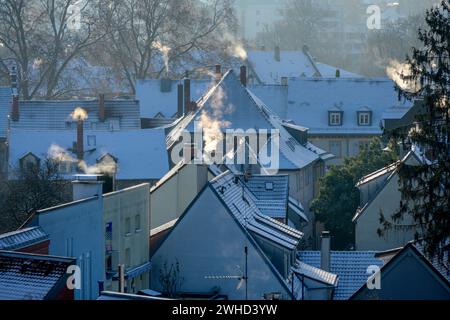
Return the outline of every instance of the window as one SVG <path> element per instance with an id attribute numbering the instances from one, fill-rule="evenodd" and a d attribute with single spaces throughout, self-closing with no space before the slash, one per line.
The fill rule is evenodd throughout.
<path id="1" fill-rule="evenodd" d="M 358 112 L 358 125 L 361 126 L 370 126 L 371 124 L 371 112 Z"/>
<path id="2" fill-rule="evenodd" d="M 266 182 L 265 185 L 265 189 L 268 190 L 273 190 L 274 187 L 272 182 Z"/>
<path id="3" fill-rule="evenodd" d="M 127 236 L 131 234 L 131 221 L 129 220 L 131 220 L 129 217 L 125 219 L 125 235 Z"/>
<path id="4" fill-rule="evenodd" d="M 342 124 L 342 115 L 343 113 L 339 111 L 335 111 L 337 112 L 329 112 L 329 125 L 332 126 L 341 126 Z"/>
<path id="5" fill-rule="evenodd" d="M 88 135 L 87 138 L 88 146 L 93 147 L 97 146 L 96 145 L 96 136 L 94 135 Z"/>
<path id="6" fill-rule="evenodd" d="M 141 219 L 140 215 L 136 215 L 135 218 L 135 232 L 140 232 L 141 230 Z"/>
<path id="7" fill-rule="evenodd" d="M 329 144 L 329 152 L 336 156 L 337 158 L 341 158 L 342 157 L 341 148 L 341 141 L 330 141 Z"/>

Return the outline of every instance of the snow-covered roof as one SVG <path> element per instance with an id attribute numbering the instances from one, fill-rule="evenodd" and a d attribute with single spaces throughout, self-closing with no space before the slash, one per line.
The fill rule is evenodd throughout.
<path id="1" fill-rule="evenodd" d="M 334 294 L 333 300 L 346 300 L 364 284 L 368 280 L 367 267 L 371 265 L 375 265 L 381 267 L 383 264 L 382 260 L 375 258 L 376 253 L 372 251 L 331 251 L 330 261 L 331 265 L 330 272 L 337 275 L 339 278 Z M 298 254 L 299 260 L 309 265 L 320 269 L 321 251 L 300 251 Z"/>
<path id="2" fill-rule="evenodd" d="M 215 191 L 216 195 L 220 198 L 241 225 L 248 231 L 264 238 L 273 243 L 284 247 L 291 250 L 296 248 L 303 235 L 301 232 L 263 214 L 256 204 L 257 200 L 253 194 L 241 180 L 231 172 L 228 171 L 210 181 L 210 185 Z"/>
<path id="3" fill-rule="evenodd" d="M 202 122 L 203 128 L 208 128 L 210 121 L 221 124 L 218 129 L 225 133 L 227 129 L 241 129 L 245 131 L 249 129 L 265 129 L 267 130 L 276 129 L 280 132 L 279 155 L 279 168 L 288 170 L 302 168 L 317 160 L 326 153 L 316 147 L 314 148 L 309 148 L 302 145 L 293 138 L 282 125 L 282 121 L 253 93 L 240 83 L 233 70 L 229 70 L 224 76 L 218 84 L 210 89 L 198 102 L 198 109 L 184 117 L 173 126 L 167 137 L 167 143 L 169 148 L 177 142 L 184 129 L 194 133 L 194 121 Z M 269 150 L 267 154 L 271 154 L 271 143 L 267 143 L 265 147 Z"/>
<path id="4" fill-rule="evenodd" d="M 321 63 L 317 63 L 309 56 L 302 51 L 280 51 L 280 58 L 278 62 L 275 58 L 275 55 L 273 51 L 248 51 L 248 60 L 252 68 L 255 72 L 260 82 L 266 84 L 279 84 L 282 77 L 335 77 L 336 70 L 337 68 Z M 344 70 L 340 70 L 340 77 L 358 77 L 360 76 Z"/>
<path id="5" fill-rule="evenodd" d="M 0 87 L 0 138 L 5 138 L 6 136 L 7 129 L 8 123 L 8 116 L 10 112 L 11 106 L 12 97 L 11 93 L 11 88 L 9 87 Z"/>
<path id="6" fill-rule="evenodd" d="M 289 177 L 286 175 L 251 175 L 246 179 L 241 176 L 241 180 L 253 194 L 255 197 L 255 203 L 262 213 L 272 218 L 286 218 L 288 195 L 288 187 Z"/>
<path id="7" fill-rule="evenodd" d="M 144 129 L 140 130 L 118 131 L 117 132 L 84 130 L 84 159 L 88 166 L 94 166 L 101 157 L 108 153 L 118 159 L 116 178 L 121 180 L 160 179 L 169 169 L 168 154 L 165 145 L 165 133 L 163 129 Z M 26 130 L 13 128 L 10 133 L 9 165 L 15 165 L 26 153 L 31 152 L 42 159 L 48 156 L 49 150 L 52 145 L 57 146 L 68 152 L 69 157 L 76 158 L 70 151 L 76 139 L 76 130 Z"/>
<path id="8" fill-rule="evenodd" d="M 296 265 L 292 268 L 295 273 L 302 276 L 321 282 L 327 285 L 334 286 L 338 283 L 338 276 L 335 274 L 313 266 L 307 264 L 301 261 L 297 260 Z"/>
<path id="9" fill-rule="evenodd" d="M 155 118 L 160 113 L 165 118 L 176 118 L 178 97 L 177 86 L 180 83 L 184 81 L 176 80 L 146 79 L 144 80 L 136 80 L 136 99 L 138 99 L 140 103 L 140 113 L 142 118 Z M 199 80 L 191 79 L 191 100 L 196 101 L 205 93 L 211 84 L 211 80 Z M 161 90 L 161 81 L 170 81 L 170 90 L 168 91 Z"/>
<path id="10" fill-rule="evenodd" d="M 30 100 L 26 101 L 20 100 L 19 105 L 19 110 L 20 116 L 19 121 L 10 121 L 11 128 L 31 129 L 42 130 L 66 130 L 76 123 L 72 122 L 71 114 L 78 106 L 87 112 L 87 118 L 84 122 L 85 129 L 102 130 L 111 130 L 111 121 L 116 122 L 114 126 L 114 130 L 131 130 L 140 129 L 139 103 L 135 100 L 122 99 L 120 100 L 105 100 L 105 121 L 101 122 L 99 119 L 99 99 L 92 100 Z"/>
<path id="11" fill-rule="evenodd" d="M 0 300 L 37 300 L 52 299 L 56 298 L 56 293 L 60 292 L 65 284 L 67 276 L 68 267 L 77 261 L 72 258 L 60 257 L 17 252 L 0 251 L 0 287 Z"/>
<path id="12" fill-rule="evenodd" d="M 286 118 L 292 120 L 297 124 L 308 127 L 311 134 L 370 134 L 382 134 L 380 124 L 384 111 L 401 108 L 405 110 L 411 107 L 411 102 L 398 101 L 398 95 L 394 88 L 394 84 L 391 80 L 382 78 L 341 79 L 315 79 L 294 78 L 289 79 L 288 102 Z M 357 113 L 364 107 L 372 112 L 371 124 L 366 126 L 358 125 Z M 343 112 L 342 126 L 329 126 L 328 112 L 337 109 Z M 401 117 L 401 113 L 396 114 Z"/>
<path id="13" fill-rule="evenodd" d="M 36 226 L 2 234 L 0 234 L 0 250 L 14 250 L 26 247 L 31 245 L 36 244 L 49 239 L 48 233 L 47 235 L 40 226 Z"/>

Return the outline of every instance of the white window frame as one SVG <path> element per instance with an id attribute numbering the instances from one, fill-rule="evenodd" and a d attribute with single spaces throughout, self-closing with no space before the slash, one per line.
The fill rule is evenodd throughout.
<path id="1" fill-rule="evenodd" d="M 330 111 L 329 114 L 329 125 L 332 126 L 341 126 L 342 124 L 342 112 L 337 112 L 339 111 L 333 112 L 335 111 Z"/>
<path id="2" fill-rule="evenodd" d="M 361 126 L 370 126 L 371 122 L 371 112 L 365 111 L 362 111 L 358 112 L 358 125 Z M 362 121 L 363 120 L 365 121 Z"/>

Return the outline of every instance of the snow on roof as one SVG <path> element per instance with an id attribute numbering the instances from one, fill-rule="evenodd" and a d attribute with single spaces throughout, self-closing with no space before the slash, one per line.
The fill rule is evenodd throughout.
<path id="1" fill-rule="evenodd" d="M 67 268 L 71 265 L 75 263 L 75 259 L 59 257 L 38 255 L 25 253 L 0 251 L 0 285 L 0 300 L 42 300 L 46 298 L 54 298 L 48 296 L 54 288 L 62 287 L 65 283 Z"/>
<path id="2" fill-rule="evenodd" d="M 37 226 L 38 227 L 33 227 L 22 229 L 16 231 L 0 234 L 0 250 L 14 250 L 32 245 L 49 239 L 48 235 L 45 233 L 41 227 Z"/>
<path id="3" fill-rule="evenodd" d="M 375 265 L 381 267 L 383 264 L 382 260 L 375 258 L 375 252 L 371 251 L 331 251 L 331 265 L 330 272 L 337 275 L 339 278 L 334 294 L 333 300 L 346 300 L 364 284 L 368 280 L 367 267 L 371 265 Z M 320 268 L 321 255 L 321 251 L 300 251 L 298 254 L 300 261 L 316 268 Z"/>
<path id="4" fill-rule="evenodd" d="M 85 129 L 100 130 L 111 130 L 111 125 L 110 121 L 116 121 L 118 126 L 114 126 L 114 130 L 131 130 L 140 129 L 141 125 L 139 111 L 139 105 L 138 101 L 125 99 L 119 100 L 105 100 L 105 112 L 106 120 L 102 122 L 99 119 L 99 99 L 92 100 L 31 100 L 19 102 L 19 110 L 20 116 L 19 121 L 10 121 L 11 128 L 31 129 L 42 130 L 66 130 L 75 124 L 71 117 L 72 112 L 78 107 L 84 109 L 87 113 L 88 118 L 84 122 Z"/>
<path id="5" fill-rule="evenodd" d="M 306 222 L 309 222 L 309 220 L 307 217 L 305 213 L 304 208 L 300 202 L 293 198 L 294 197 L 289 196 L 288 205 L 288 207 L 292 210 L 298 215 Z"/>
<path id="6" fill-rule="evenodd" d="M 264 129 L 268 130 L 275 129 L 279 130 L 280 136 L 279 151 L 280 169 L 293 169 L 302 168 L 319 159 L 319 155 L 315 152 L 319 149 L 311 149 L 306 148 L 296 141 L 286 130 L 282 125 L 281 120 L 273 114 L 265 104 L 248 89 L 241 85 L 234 72 L 230 70 L 224 76 L 220 82 L 209 90 L 198 103 L 199 108 L 194 113 L 190 113 L 174 125 L 167 137 L 168 148 L 177 141 L 183 130 L 194 131 L 194 121 L 204 123 L 203 128 L 208 126 L 202 115 L 206 115 L 210 118 L 225 124 L 220 129 L 223 133 L 228 129 L 240 129 L 244 130 L 253 129 Z M 218 118 L 215 109 L 219 99 L 221 113 Z M 271 143 L 267 143 L 265 147 L 267 148 L 267 154 L 271 154 Z"/>
<path id="7" fill-rule="evenodd" d="M 336 78 L 336 70 L 339 70 L 340 74 L 340 78 L 361 78 L 362 76 L 358 74 L 347 71 L 337 67 L 318 62 L 315 62 L 316 66 L 320 72 L 321 76 L 324 78 Z"/>
<path id="8" fill-rule="evenodd" d="M 235 217 L 240 224 L 246 229 L 276 244 L 291 250 L 295 249 L 303 235 L 301 232 L 277 221 L 263 214 L 256 204 L 255 197 L 244 183 L 235 175 L 228 171 L 210 181 L 210 185 Z"/>
<path id="9" fill-rule="evenodd" d="M 143 130 L 116 131 L 118 132 L 86 130 L 84 132 L 84 144 L 85 150 L 84 159 L 89 166 L 95 165 L 102 156 L 108 153 L 118 159 L 118 170 L 116 176 L 117 179 L 123 180 L 160 179 L 169 169 L 169 165 L 168 154 L 165 145 L 165 133 L 163 129 L 141 129 Z M 67 151 L 70 156 L 75 157 L 69 150 L 73 147 L 73 144 L 76 140 L 76 130 L 34 130 L 12 129 L 10 133 L 10 165 L 16 165 L 22 156 L 30 152 L 42 159 L 47 157 L 50 146 L 56 145 Z"/>
<path id="10" fill-rule="evenodd" d="M 396 162 L 391 164 L 390 164 L 363 177 L 358 181 L 356 185 L 357 187 L 361 185 L 365 184 L 377 178 L 390 173 L 395 170 L 398 166 L 399 165 L 399 161 Z"/>
<path id="11" fill-rule="evenodd" d="M 10 87 L 0 87 L 0 138 L 5 138 L 8 124 L 8 117 L 11 107 L 12 96 L 11 89 Z"/>
<path id="12" fill-rule="evenodd" d="M 292 267 L 292 270 L 298 275 L 304 276 L 311 279 L 319 281 L 323 283 L 331 286 L 335 286 L 338 282 L 338 276 L 335 274 L 313 266 L 307 264 L 298 260 L 297 259 L 296 266 Z"/>
<path id="13" fill-rule="evenodd" d="M 289 80 L 288 104 L 286 117 L 293 120 L 297 124 L 308 127 L 311 134 L 382 134 L 380 124 L 384 111 L 390 108 L 399 108 L 408 109 L 412 103 L 398 100 L 398 95 L 394 89 L 394 84 L 390 79 L 376 78 L 347 79 L 343 78 L 333 79 L 315 79 L 293 78 Z M 372 112 L 371 126 L 358 126 L 357 113 L 363 106 Z M 328 112 L 334 110 L 343 111 L 343 122 L 341 126 L 329 126 Z"/>
<path id="14" fill-rule="evenodd" d="M 289 177 L 286 175 L 250 175 L 245 182 L 245 178 L 241 176 L 241 180 L 252 193 L 255 197 L 255 203 L 262 213 L 272 218 L 286 218 L 288 193 L 288 185 Z"/>
<path id="15" fill-rule="evenodd" d="M 280 51 L 280 61 L 275 60 L 275 55 L 273 51 L 248 51 L 248 60 L 260 81 L 266 84 L 279 84 L 282 77 L 335 77 L 336 71 L 337 68 L 322 63 L 318 63 L 309 57 L 302 51 Z M 340 70 L 340 77 L 359 77 L 359 75 L 344 70 Z"/>
<path id="16" fill-rule="evenodd" d="M 177 85 L 184 82 L 181 80 L 164 80 L 171 83 L 169 92 L 163 92 L 161 89 L 161 79 L 145 79 L 145 80 L 136 80 L 136 99 L 138 99 L 140 103 L 140 113 L 142 118 L 154 118 L 159 112 L 165 118 L 176 118 L 177 108 L 178 94 Z M 211 84 L 211 80 L 199 80 L 191 79 L 191 100 L 196 101 L 205 93 Z"/>

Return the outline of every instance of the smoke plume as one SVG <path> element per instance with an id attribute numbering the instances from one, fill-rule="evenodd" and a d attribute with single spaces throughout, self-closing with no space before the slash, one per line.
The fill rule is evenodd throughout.
<path id="1" fill-rule="evenodd" d="M 157 41 L 153 43 L 152 47 L 157 50 L 162 54 L 163 60 L 164 62 L 166 75 L 168 75 L 169 69 L 169 53 L 171 49 L 171 48 L 167 46 L 162 44 L 160 41 Z"/>
<path id="2" fill-rule="evenodd" d="M 71 114 L 71 118 L 75 121 L 83 120 L 81 121 L 83 121 L 87 119 L 88 118 L 88 114 L 87 113 L 83 108 L 79 107 L 77 107 Z"/>

